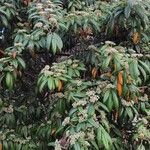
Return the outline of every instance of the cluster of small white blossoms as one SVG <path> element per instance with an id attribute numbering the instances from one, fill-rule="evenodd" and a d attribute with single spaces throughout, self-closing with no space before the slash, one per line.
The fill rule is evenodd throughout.
<path id="1" fill-rule="evenodd" d="M 148 101 L 148 95 L 146 94 L 145 93 L 143 97 L 139 97 L 139 100 L 142 101 Z"/>
<path id="2" fill-rule="evenodd" d="M 108 81 L 98 81 L 98 85 L 96 89 L 96 93 L 100 94 L 103 90 L 109 83 Z"/>
<path id="3" fill-rule="evenodd" d="M 58 140 L 59 139 L 56 139 L 55 144 L 55 150 L 62 150 L 61 146 Z"/>
<path id="4" fill-rule="evenodd" d="M 88 12 L 78 11 L 74 11 L 73 13 L 69 13 L 66 17 L 67 18 L 76 17 L 76 16 L 80 17 L 85 16 L 89 16 L 89 13 Z"/>
<path id="5" fill-rule="evenodd" d="M 88 113 L 87 108 L 79 112 L 78 113 L 78 118 L 79 118 L 78 122 L 80 123 L 86 121 L 88 117 L 88 115 L 87 111 Z"/>
<path id="6" fill-rule="evenodd" d="M 65 68 L 62 66 L 61 68 L 58 64 L 58 67 L 55 63 L 51 68 L 49 65 L 47 65 L 42 69 L 41 73 L 42 73 L 46 76 L 52 76 L 57 77 L 61 76 L 66 73 L 66 70 L 62 68 Z"/>
<path id="7" fill-rule="evenodd" d="M 56 18 L 58 17 L 54 14 L 54 10 L 56 10 L 56 5 L 55 5 L 50 1 L 46 1 L 43 3 L 37 3 L 36 6 L 35 6 L 38 12 L 38 14 L 42 16 L 49 21 L 52 26 L 58 26 L 58 23 Z M 35 24 L 35 27 L 42 28 L 40 27 L 47 28 L 47 25 L 45 25 L 41 22 L 39 22 Z"/>
<path id="8" fill-rule="evenodd" d="M 95 94 L 97 93 L 93 90 L 88 90 L 86 93 L 86 94 L 89 98 L 89 101 L 92 103 L 94 103 L 98 101 L 99 100 L 99 96 Z"/>
<path id="9" fill-rule="evenodd" d="M 108 84 L 105 88 L 104 90 L 111 89 L 117 88 L 116 87 L 116 86 L 112 84 Z"/>
<path id="10" fill-rule="evenodd" d="M 12 105 L 7 106 L 9 107 L 5 107 L 1 110 L 7 113 L 13 113 L 14 110 Z"/>
<path id="11" fill-rule="evenodd" d="M 77 68 L 79 66 L 78 62 L 79 64 L 79 60 L 75 60 L 77 59 L 73 60 L 69 59 L 63 62 L 65 66 L 67 63 L 67 65 L 72 67 L 73 68 Z"/>
<path id="12" fill-rule="evenodd" d="M 77 85 L 77 86 L 81 86 L 83 82 L 81 81 L 83 80 L 75 80 L 75 81 Z"/>
<path id="13" fill-rule="evenodd" d="M 143 54 L 131 54 L 131 58 L 132 57 L 137 59 L 137 57 L 143 57 Z"/>
<path id="14" fill-rule="evenodd" d="M 100 111 L 100 118 L 102 119 L 106 119 L 106 113 L 104 111 Z"/>
<path id="15" fill-rule="evenodd" d="M 88 140 L 94 140 L 95 136 L 95 134 L 93 130 L 94 129 L 90 129 L 86 134 Z"/>
<path id="16" fill-rule="evenodd" d="M 77 132 L 73 134 L 69 135 L 70 140 L 70 144 L 73 145 L 74 145 L 76 141 L 80 139 L 84 139 L 85 137 L 85 133 L 81 131 L 79 132 Z"/>
<path id="17" fill-rule="evenodd" d="M 82 100 L 77 101 L 72 104 L 73 108 L 75 108 L 79 106 L 84 106 L 88 103 L 87 102 L 85 98 Z"/>
<path id="18" fill-rule="evenodd" d="M 49 96 L 50 101 L 52 97 L 54 99 L 61 98 L 65 97 L 65 95 L 61 92 L 57 92 L 59 93 L 55 93 L 50 95 Z"/>
<path id="19" fill-rule="evenodd" d="M 111 47 L 106 48 L 105 50 L 108 54 L 111 53 L 117 53 L 118 52 L 115 48 Z"/>
<path id="20" fill-rule="evenodd" d="M 7 136 L 3 133 L 2 132 L 1 130 L 0 132 L 0 141 L 3 141 L 6 137 Z"/>
<path id="21" fill-rule="evenodd" d="M 105 41 L 105 44 L 108 45 L 116 45 L 114 42 L 110 41 Z"/>
<path id="22" fill-rule="evenodd" d="M 127 101 L 122 98 L 121 101 L 123 106 L 128 106 L 126 107 L 133 106 L 134 105 L 134 101 Z"/>
<path id="23" fill-rule="evenodd" d="M 25 140 L 17 138 L 16 137 L 13 141 L 16 143 L 24 144 L 29 142 L 31 139 L 31 137 L 27 137 Z"/>
<path id="24" fill-rule="evenodd" d="M 65 126 L 70 123 L 70 117 L 66 117 L 62 123 L 62 126 Z"/>
<path id="25" fill-rule="evenodd" d="M 22 47 L 23 45 L 23 44 L 18 42 L 13 44 L 15 45 L 13 46 L 18 47 Z"/>

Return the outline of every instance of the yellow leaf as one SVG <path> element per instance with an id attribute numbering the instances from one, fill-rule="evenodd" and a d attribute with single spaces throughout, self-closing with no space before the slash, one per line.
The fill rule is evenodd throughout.
<path id="1" fill-rule="evenodd" d="M 56 131 L 56 129 L 52 129 L 51 135 L 53 135 Z"/>
<path id="2" fill-rule="evenodd" d="M 59 80 L 58 83 L 58 91 L 60 92 L 62 89 L 62 81 Z"/>

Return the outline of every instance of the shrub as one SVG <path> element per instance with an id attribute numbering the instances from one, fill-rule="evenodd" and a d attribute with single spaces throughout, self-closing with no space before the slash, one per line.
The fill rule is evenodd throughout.
<path id="1" fill-rule="evenodd" d="M 1 0 L 0 5 L 0 86 L 1 90 L 0 95 L 0 150 L 46 150 L 50 149 L 61 150 L 94 150 L 109 149 L 116 150 L 120 149 L 124 150 L 128 149 L 139 150 L 150 149 L 150 144 L 149 118 L 150 112 L 150 77 L 149 28 L 149 1 L 129 0 L 127 1 L 121 0 L 117 2 L 92 0 L 70 0 L 66 1 L 62 0 L 48 0 L 44 1 L 30 0 Z"/>

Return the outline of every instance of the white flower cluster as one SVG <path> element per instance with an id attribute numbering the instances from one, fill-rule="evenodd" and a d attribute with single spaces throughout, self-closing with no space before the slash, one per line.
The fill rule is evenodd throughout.
<path id="1" fill-rule="evenodd" d="M 55 5 L 50 1 L 46 1 L 43 3 L 36 3 L 36 6 L 35 6 L 37 10 L 39 15 L 43 16 L 44 18 L 50 22 L 50 24 L 57 27 L 58 25 L 57 18 L 56 20 L 57 16 L 54 14 L 54 10 L 55 11 L 57 6 Z M 41 22 L 37 22 L 39 23 L 36 23 L 34 27 L 40 28 L 44 27 L 42 28 L 47 29 L 49 28 Z"/>
<path id="2" fill-rule="evenodd" d="M 74 145 L 76 141 L 80 139 L 84 139 L 85 137 L 85 133 L 81 131 L 79 132 L 72 134 L 69 136 L 70 140 L 70 144 L 73 145 Z"/>
<path id="3" fill-rule="evenodd" d="M 76 82 L 77 86 L 81 86 L 82 84 L 82 80 L 76 80 Z"/>
<path id="4" fill-rule="evenodd" d="M 34 28 L 42 28 L 43 27 L 43 23 L 41 22 L 37 22 L 34 26 Z"/>
<path id="5" fill-rule="evenodd" d="M 21 43 L 15 43 L 14 46 L 17 47 L 22 47 L 24 45 Z"/>
<path id="6" fill-rule="evenodd" d="M 86 121 L 88 117 L 87 110 L 88 109 L 85 109 L 79 112 L 78 113 L 79 121 L 78 119 L 79 123 Z"/>
<path id="7" fill-rule="evenodd" d="M 118 52 L 115 48 L 109 47 L 105 49 L 107 53 L 117 53 Z"/>
<path id="8" fill-rule="evenodd" d="M 85 106 L 87 103 L 86 99 L 82 100 L 80 100 L 73 103 L 72 106 L 75 108 L 79 106 Z"/>
<path id="9" fill-rule="evenodd" d="M 94 103 L 98 101 L 99 97 L 100 96 L 96 95 L 96 92 L 92 90 L 90 90 L 86 92 L 86 94 L 89 98 L 89 101 L 92 103 Z"/>
<path id="10" fill-rule="evenodd" d="M 133 106 L 134 105 L 134 101 L 127 101 L 122 98 L 121 101 L 123 106 L 128 106 L 126 107 Z"/>
<path id="11" fill-rule="evenodd" d="M 58 138 L 55 142 L 55 150 L 62 150 L 61 146 L 58 140 Z"/>
<path id="12" fill-rule="evenodd" d="M 9 107 L 4 107 L 3 110 L 4 112 L 9 113 L 13 113 L 14 110 L 12 105 L 9 105 Z"/>
<path id="13" fill-rule="evenodd" d="M 139 57 L 143 57 L 143 54 L 131 54 L 131 57 L 135 58 Z"/>
<path id="14" fill-rule="evenodd" d="M 93 130 L 91 128 L 91 130 L 87 132 L 87 138 L 90 140 L 94 140 L 95 136 L 95 134 Z"/>
<path id="15" fill-rule="evenodd" d="M 70 117 L 66 117 L 62 123 L 62 126 L 65 126 L 70 123 Z"/>
<path id="16" fill-rule="evenodd" d="M 105 44 L 110 45 L 116 45 L 114 42 L 110 41 L 105 41 Z"/>
<path id="17" fill-rule="evenodd" d="M 98 85 L 96 89 L 96 93 L 100 94 L 103 90 L 109 83 L 108 81 L 101 81 L 99 82 L 98 80 Z"/>
<path id="18" fill-rule="evenodd" d="M 95 95 L 97 93 L 93 90 L 90 90 L 86 92 L 86 95 L 89 97 Z"/>
<path id="19" fill-rule="evenodd" d="M 145 93 L 143 97 L 139 97 L 139 100 L 142 101 L 148 101 L 148 95 L 146 94 Z"/>
<path id="20" fill-rule="evenodd" d="M 61 76 L 68 71 L 65 70 L 65 66 L 64 65 L 56 64 L 58 63 L 53 63 L 53 66 L 51 67 L 48 65 L 47 65 L 42 69 L 41 73 L 42 73 L 46 76 L 52 76 L 57 77 Z"/>
<path id="21" fill-rule="evenodd" d="M 105 88 L 105 90 L 109 89 L 113 88 L 111 89 L 116 88 L 116 86 L 112 84 L 108 84 Z"/>

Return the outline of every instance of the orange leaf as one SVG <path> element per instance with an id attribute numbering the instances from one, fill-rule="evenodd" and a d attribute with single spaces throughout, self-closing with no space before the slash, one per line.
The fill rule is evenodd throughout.
<path id="1" fill-rule="evenodd" d="M 117 82 L 122 85 L 123 83 L 123 72 L 121 70 L 118 75 L 118 79 Z"/>
<path id="2" fill-rule="evenodd" d="M 119 112 L 117 110 L 115 113 L 115 122 L 117 122 L 119 114 Z"/>
<path id="3" fill-rule="evenodd" d="M 138 44 L 140 40 L 140 34 L 138 32 L 134 32 L 132 36 L 132 40 L 134 44 Z"/>
<path id="4" fill-rule="evenodd" d="M 2 150 L 2 143 L 0 143 L 0 150 Z"/>
<path id="5" fill-rule="evenodd" d="M 117 85 L 118 95 L 121 96 L 122 95 L 122 91 L 123 79 L 123 72 L 121 70 L 118 75 L 117 81 Z"/>
<path id="6" fill-rule="evenodd" d="M 109 72 L 105 74 L 106 76 L 111 77 L 113 75 L 111 74 L 113 73 Z"/>
<path id="7" fill-rule="evenodd" d="M 23 4 L 26 6 L 28 6 L 31 1 L 32 0 L 23 0 Z"/>
<path id="8" fill-rule="evenodd" d="M 60 92 L 62 89 L 62 81 L 59 80 L 58 83 L 58 91 Z"/>
<path id="9" fill-rule="evenodd" d="M 114 69 L 115 71 L 117 67 L 115 63 L 114 65 Z"/>
<path id="10" fill-rule="evenodd" d="M 15 60 L 17 53 L 15 50 L 12 54 L 12 56 Z"/>
<path id="11" fill-rule="evenodd" d="M 139 97 L 135 96 L 135 101 L 134 99 L 135 103 L 138 103 L 138 98 Z"/>
<path id="12" fill-rule="evenodd" d="M 118 95 L 121 96 L 122 94 L 122 84 L 118 83 L 117 84 Z"/>
<path id="13" fill-rule="evenodd" d="M 94 67 L 92 70 L 92 77 L 95 78 L 96 78 L 97 73 L 97 69 Z"/>
<path id="14" fill-rule="evenodd" d="M 0 58 L 4 57 L 4 53 L 5 54 L 1 49 L 0 51 Z"/>

